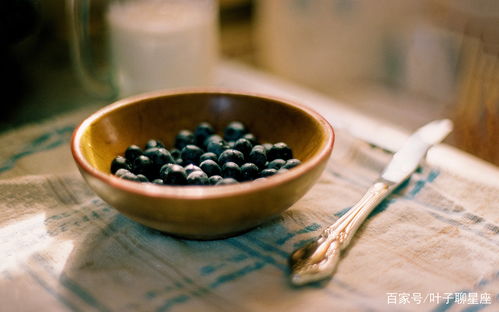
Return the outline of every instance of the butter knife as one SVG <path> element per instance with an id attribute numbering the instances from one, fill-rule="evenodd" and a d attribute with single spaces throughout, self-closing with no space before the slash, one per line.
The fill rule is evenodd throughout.
<path id="1" fill-rule="evenodd" d="M 421 160 L 426 154 L 430 147 L 440 142 L 452 131 L 453 125 L 451 121 L 446 119 L 431 122 L 420 128 L 411 135 L 399 151 L 395 153 L 392 159 L 380 176 L 367 191 L 363 197 L 345 214 L 333 224 L 327 227 L 317 239 L 294 251 L 289 259 L 291 283 L 298 286 L 332 277 L 339 261 L 341 251 L 347 247 L 358 229 L 375 207 L 399 185 L 409 177 L 417 168 Z"/>

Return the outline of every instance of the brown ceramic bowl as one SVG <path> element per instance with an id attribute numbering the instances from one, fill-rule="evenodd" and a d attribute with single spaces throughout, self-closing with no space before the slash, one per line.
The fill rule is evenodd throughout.
<path id="1" fill-rule="evenodd" d="M 278 98 L 246 93 L 216 90 L 193 90 L 195 91 L 157 92 L 123 99 L 101 109 L 84 120 L 74 132 L 71 144 L 72 154 L 81 173 L 89 185 L 101 198 L 126 216 L 142 224 L 180 237 L 198 239 L 211 239 L 227 237 L 248 230 L 278 215 L 302 197 L 319 178 L 331 153 L 334 141 L 334 130 L 323 117 L 306 107 Z M 234 120 L 242 121 L 261 142 L 285 142 L 293 149 L 294 157 L 301 160 L 303 164 L 284 173 L 272 176 L 263 181 L 217 186 L 166 186 L 128 181 L 110 174 L 110 165 L 113 158 L 123 153 L 127 146 L 134 144 L 143 145 L 151 138 L 161 139 L 168 147 L 172 146 L 175 135 L 182 129 L 194 129 L 199 122 L 209 121 L 219 133 L 226 124 Z"/>

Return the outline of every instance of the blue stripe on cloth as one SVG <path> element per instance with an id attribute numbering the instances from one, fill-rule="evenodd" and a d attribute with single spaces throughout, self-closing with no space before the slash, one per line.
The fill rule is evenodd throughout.
<path id="1" fill-rule="evenodd" d="M 79 285 L 74 281 L 67 276 L 66 274 L 62 273 L 59 280 L 64 287 L 68 289 L 75 294 L 84 301 L 84 302 L 100 311 L 105 312 L 110 311 L 94 297 L 85 289 Z"/>
<path id="2" fill-rule="evenodd" d="M 243 251 L 249 255 L 255 258 L 262 260 L 264 263 L 269 264 L 275 267 L 284 272 L 285 272 L 289 271 L 286 265 L 278 262 L 272 257 L 261 253 L 252 248 L 247 245 L 242 243 L 238 238 L 228 238 L 225 242 L 230 245 L 238 249 Z"/>
<path id="3" fill-rule="evenodd" d="M 282 236 L 274 242 L 278 245 L 283 245 L 288 241 L 294 237 L 301 234 L 304 234 L 318 230 L 321 226 L 317 223 L 313 223 L 303 228 L 293 232 L 289 232 L 286 227 L 282 226 L 283 225 L 278 224 L 279 228 L 277 229 L 277 233 L 278 232 L 276 236 Z"/>
<path id="4" fill-rule="evenodd" d="M 176 296 L 167 300 L 162 306 L 156 309 L 157 312 L 163 312 L 167 311 L 173 307 L 174 306 L 178 304 L 184 303 L 188 301 L 191 297 L 185 294 L 181 294 L 181 295 Z"/>
<path id="5" fill-rule="evenodd" d="M 39 276 L 32 270 L 26 265 L 22 265 L 23 269 L 32 277 L 35 282 L 56 299 L 56 300 L 64 305 L 72 311 L 81 311 L 78 307 L 74 305 L 68 300 L 62 296 Z"/>
<path id="6" fill-rule="evenodd" d="M 257 271 L 263 268 L 267 263 L 259 261 L 252 264 L 246 266 L 236 271 L 226 274 L 217 277 L 215 281 L 208 286 L 212 289 L 213 289 L 218 287 L 228 282 L 231 282 L 252 272 Z"/>
<path id="7" fill-rule="evenodd" d="M 70 138 L 75 126 L 73 125 L 70 125 L 58 128 L 46 133 L 44 133 L 35 138 L 25 145 L 22 150 L 14 154 L 0 164 L 0 173 L 7 171 L 15 167 L 17 161 L 23 158 L 39 152 L 46 151 L 53 149 L 65 143 L 69 142 Z"/>
<path id="8" fill-rule="evenodd" d="M 99 311 L 104 312 L 110 311 L 86 290 L 68 277 L 63 272 L 59 278 L 61 285 L 74 294 L 82 300 L 87 304 L 95 308 Z M 55 278 L 59 277 L 51 270 L 51 268 L 46 261 L 40 254 L 37 253 L 33 255 L 33 259 L 44 268 L 46 272 Z"/>

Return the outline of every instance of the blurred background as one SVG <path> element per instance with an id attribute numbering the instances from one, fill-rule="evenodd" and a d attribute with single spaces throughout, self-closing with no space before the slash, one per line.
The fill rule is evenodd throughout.
<path id="1" fill-rule="evenodd" d="M 431 119 L 449 117 L 455 121 L 456 130 L 447 142 L 499 166 L 499 1 L 494 0 L 272 0 L 218 0 L 218 52 L 220 59 L 239 62 L 324 94 L 366 114 L 395 126 L 412 130 Z M 0 86 L 2 95 L 0 121 L 0 132 L 75 109 L 96 101 L 96 97 L 83 88 L 72 65 L 66 4 L 59 0 L 3 0 L 0 5 L 0 66 L 4 79 Z M 106 26 L 102 19 L 108 1 L 94 0 L 89 16 L 89 37 L 92 43 L 92 59 L 96 68 L 106 67 Z"/>

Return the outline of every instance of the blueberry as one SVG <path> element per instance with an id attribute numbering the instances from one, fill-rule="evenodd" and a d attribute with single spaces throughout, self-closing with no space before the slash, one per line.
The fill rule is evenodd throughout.
<path id="1" fill-rule="evenodd" d="M 118 156 L 114 158 L 111 164 L 111 170 L 110 168 L 111 173 L 115 174 L 119 169 L 125 169 L 129 170 L 131 169 L 131 165 L 130 163 L 125 157 L 121 156 Z"/>
<path id="2" fill-rule="evenodd" d="M 136 175 L 131 172 L 128 172 L 128 173 L 121 175 L 120 178 L 127 180 L 138 182 L 138 179 Z"/>
<path id="3" fill-rule="evenodd" d="M 189 130 L 182 130 L 176 135 L 175 139 L 175 143 L 174 145 L 177 149 L 182 150 L 186 145 L 195 144 L 195 138 L 193 133 Z"/>
<path id="4" fill-rule="evenodd" d="M 144 151 L 144 155 L 150 158 L 156 171 L 160 169 L 164 164 L 169 163 L 175 163 L 174 159 L 168 150 L 165 148 L 152 147 Z"/>
<path id="5" fill-rule="evenodd" d="M 238 182 L 238 181 L 232 178 L 225 178 L 221 180 L 216 183 L 215 185 L 224 185 L 237 184 Z"/>
<path id="6" fill-rule="evenodd" d="M 247 161 L 253 163 L 261 169 L 263 169 L 264 168 L 267 161 L 267 159 L 265 149 L 262 145 L 255 145 L 249 155 Z"/>
<path id="7" fill-rule="evenodd" d="M 114 174 L 118 177 L 123 177 L 125 175 L 133 174 L 130 170 L 123 168 L 121 168 L 117 170 Z"/>
<path id="8" fill-rule="evenodd" d="M 201 170 L 205 172 L 208 176 L 219 175 L 221 174 L 221 170 L 220 166 L 213 160 L 209 159 L 202 162 L 201 162 L 200 166 Z"/>
<path id="9" fill-rule="evenodd" d="M 214 153 L 210 152 L 206 152 L 200 156 L 200 163 L 201 163 L 206 160 L 210 159 L 216 161 L 214 162 L 218 161 L 218 156 Z"/>
<path id="10" fill-rule="evenodd" d="M 219 175 L 214 175 L 210 177 L 209 178 L 209 183 L 212 185 L 218 184 L 216 183 L 220 181 L 223 180 L 223 177 Z"/>
<path id="11" fill-rule="evenodd" d="M 281 159 L 275 159 L 271 161 L 266 165 L 266 168 L 279 170 L 286 162 L 285 160 Z"/>
<path id="12" fill-rule="evenodd" d="M 201 171 L 203 170 L 199 167 L 193 164 L 188 164 L 188 165 L 184 167 L 187 176 L 191 173 L 195 171 Z"/>
<path id="13" fill-rule="evenodd" d="M 203 154 L 203 150 L 197 146 L 195 145 L 189 144 L 184 147 L 181 151 L 181 158 L 183 159 L 183 163 L 186 164 L 192 163 L 195 164 L 199 164 L 199 160 L 201 155 Z"/>
<path id="14" fill-rule="evenodd" d="M 165 146 L 163 142 L 159 140 L 154 139 L 150 139 L 146 144 L 145 146 L 145 150 L 152 148 L 165 148 Z"/>
<path id="15" fill-rule="evenodd" d="M 239 166 L 243 164 L 244 162 L 244 155 L 240 151 L 233 149 L 227 149 L 221 153 L 218 159 L 218 163 L 223 166 L 225 163 L 229 162 L 233 162 L 235 163 Z"/>
<path id="16" fill-rule="evenodd" d="M 281 142 L 274 144 L 271 149 L 267 152 L 267 157 L 269 161 L 271 161 L 275 159 L 280 159 L 287 160 L 293 158 L 292 151 L 285 143 Z"/>
<path id="17" fill-rule="evenodd" d="M 232 162 L 226 162 L 222 167 L 222 176 L 225 178 L 232 178 L 239 181 L 241 178 L 241 169 L 236 163 Z"/>
<path id="18" fill-rule="evenodd" d="M 293 159 L 288 159 L 284 165 L 280 168 L 289 169 L 293 168 L 301 164 L 301 161 L 297 159 L 291 158 Z"/>
<path id="19" fill-rule="evenodd" d="M 238 121 L 233 121 L 228 124 L 224 130 L 224 134 L 223 138 L 227 141 L 235 141 L 240 138 L 245 134 L 247 133 L 246 126 L 245 128 L 244 124 Z"/>
<path id="20" fill-rule="evenodd" d="M 198 145 L 202 146 L 202 145 L 206 139 L 210 136 L 214 134 L 214 129 L 210 123 L 206 122 L 202 122 L 196 127 L 194 133 L 195 139 Z"/>
<path id="21" fill-rule="evenodd" d="M 175 164 L 167 164 L 162 167 L 160 171 L 160 177 L 163 181 L 164 184 L 169 185 L 185 185 L 187 182 L 187 178 L 185 170 L 182 166 Z"/>
<path id="22" fill-rule="evenodd" d="M 184 163 L 182 158 L 178 157 L 180 158 L 176 158 L 175 160 L 175 164 L 182 165 L 184 164 L 182 163 Z"/>
<path id="23" fill-rule="evenodd" d="M 258 143 L 257 139 L 255 135 L 251 133 L 247 133 L 241 138 L 243 138 L 249 141 L 252 145 L 253 146 L 258 144 Z"/>
<path id="24" fill-rule="evenodd" d="M 259 169 L 255 164 L 251 163 L 246 163 L 241 166 L 241 180 L 246 181 L 252 180 L 258 177 L 259 173 Z"/>
<path id="25" fill-rule="evenodd" d="M 244 138 L 241 138 L 237 140 L 234 145 L 234 149 L 238 150 L 238 151 L 242 152 L 245 157 L 248 157 L 250 152 L 251 152 L 253 146 L 250 141 Z"/>
<path id="26" fill-rule="evenodd" d="M 143 155 L 143 151 L 142 150 L 139 146 L 135 145 L 130 145 L 125 151 L 125 157 L 129 162 L 133 162 L 135 159 L 141 155 Z"/>
<path id="27" fill-rule="evenodd" d="M 217 155 L 217 157 L 221 155 L 220 154 L 228 148 L 227 144 L 223 140 L 221 141 L 212 141 L 208 143 L 207 147 L 207 151 L 213 153 Z"/>
<path id="28" fill-rule="evenodd" d="M 235 143 L 235 141 L 231 141 L 227 142 L 227 144 L 228 148 L 233 149 L 234 149 Z"/>
<path id="29" fill-rule="evenodd" d="M 265 169 L 260 172 L 260 177 L 268 177 L 273 175 L 277 173 L 277 170 L 275 169 Z"/>
<path id="30" fill-rule="evenodd" d="M 207 185 L 209 184 L 209 180 L 207 174 L 202 171 L 198 170 L 200 171 L 194 171 L 190 173 L 187 177 L 187 184 L 190 185 Z"/>
<path id="31" fill-rule="evenodd" d="M 149 180 L 145 175 L 141 174 L 137 174 L 136 177 L 136 181 L 139 182 L 149 182 Z"/>
<path id="32" fill-rule="evenodd" d="M 262 146 L 266 149 L 264 150 L 268 153 L 273 146 L 273 144 L 269 143 L 263 143 Z"/>
<path id="33" fill-rule="evenodd" d="M 213 134 L 206 138 L 204 142 L 203 143 L 203 148 L 207 149 L 209 143 L 212 142 L 219 142 L 223 141 L 223 138 L 219 135 L 217 134 Z"/>
<path id="34" fill-rule="evenodd" d="M 169 151 L 172 157 L 175 159 L 181 158 L 181 154 L 180 150 L 179 150 L 175 148 L 171 149 Z"/>
<path id="35" fill-rule="evenodd" d="M 154 184 L 162 185 L 164 184 L 162 179 L 158 178 L 156 179 L 155 179 L 152 181 L 150 181 Z"/>
<path id="36" fill-rule="evenodd" d="M 138 174 L 142 174 L 148 176 L 152 176 L 154 172 L 154 165 L 150 158 L 144 155 L 141 155 L 136 158 L 133 163 L 133 173 L 137 175 Z"/>
<path id="37" fill-rule="evenodd" d="M 163 181 L 170 170 L 171 170 L 174 165 L 178 165 L 176 164 L 171 164 L 169 163 L 162 166 L 159 171 L 159 178 L 163 179 Z"/>

